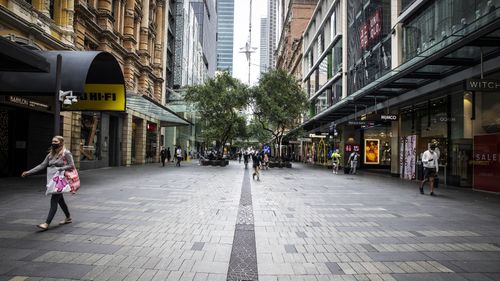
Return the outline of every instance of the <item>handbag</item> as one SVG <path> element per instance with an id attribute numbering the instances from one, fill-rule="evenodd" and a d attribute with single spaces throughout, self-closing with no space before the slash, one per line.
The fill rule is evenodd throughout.
<path id="1" fill-rule="evenodd" d="M 79 175 L 77 171 L 76 167 L 73 166 L 73 168 L 69 170 L 64 171 L 64 175 L 70 187 L 72 193 L 76 193 L 80 187 L 80 182 Z M 64 163 L 67 164 L 66 158 L 65 160 L 64 158 Z"/>
<path id="2" fill-rule="evenodd" d="M 63 171 L 57 171 L 51 179 L 47 184 L 47 186 L 46 195 L 53 194 L 57 194 L 71 192 L 71 188 L 65 176 Z"/>

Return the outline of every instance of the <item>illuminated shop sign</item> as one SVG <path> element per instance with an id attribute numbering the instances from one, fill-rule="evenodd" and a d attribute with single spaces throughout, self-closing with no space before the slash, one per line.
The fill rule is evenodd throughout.
<path id="1" fill-rule="evenodd" d="M 86 84 L 84 93 L 78 97 L 78 102 L 68 106 L 63 106 L 63 110 L 90 111 L 125 111 L 125 90 L 124 85 L 120 84 Z"/>
<path id="2" fill-rule="evenodd" d="M 466 90 L 471 91 L 500 91 L 500 80 L 492 79 L 467 79 L 466 82 Z"/>

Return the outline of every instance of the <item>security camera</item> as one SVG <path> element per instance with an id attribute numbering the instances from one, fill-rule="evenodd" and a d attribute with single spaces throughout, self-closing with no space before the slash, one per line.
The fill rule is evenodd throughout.
<path id="1" fill-rule="evenodd" d="M 66 98 L 65 98 L 63 102 L 64 105 L 72 105 L 72 101 L 70 99 Z"/>

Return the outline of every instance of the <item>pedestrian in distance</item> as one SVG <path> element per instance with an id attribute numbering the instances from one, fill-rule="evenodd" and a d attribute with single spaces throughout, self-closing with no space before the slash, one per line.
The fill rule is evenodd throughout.
<path id="1" fill-rule="evenodd" d="M 265 153 L 263 159 L 263 165 L 264 169 L 268 170 L 269 166 L 269 157 L 267 153 Z"/>
<path id="2" fill-rule="evenodd" d="M 167 162 L 170 162 L 171 156 L 171 152 L 169 147 L 168 146 L 166 153 Z"/>
<path id="3" fill-rule="evenodd" d="M 22 172 L 22 177 L 30 176 L 47 168 L 47 186 L 56 173 L 74 169 L 74 161 L 71 152 L 67 150 L 64 144 L 64 138 L 60 136 L 53 137 L 51 147 L 42 163 L 30 170 Z M 71 223 L 72 219 L 62 193 L 58 193 L 53 195 L 52 193 L 49 213 L 45 222 L 36 226 L 43 230 L 47 230 L 54 217 L 57 210 L 58 203 L 65 215 L 65 219 L 59 223 L 61 225 Z"/>
<path id="4" fill-rule="evenodd" d="M 338 171 L 340 163 L 341 156 L 338 149 L 335 149 L 332 153 L 331 157 L 332 159 L 332 169 L 334 174 L 338 174 Z"/>
<path id="5" fill-rule="evenodd" d="M 182 160 L 183 156 L 182 150 L 180 146 L 178 146 L 176 150 L 177 163 L 176 164 L 177 167 L 180 167 L 180 164 Z"/>
<path id="6" fill-rule="evenodd" d="M 348 164 L 350 164 L 350 169 L 349 173 L 351 174 L 355 174 L 357 173 L 356 168 L 357 170 L 357 165 L 359 157 L 359 156 L 358 152 L 354 151 L 352 151 L 349 157 Z"/>
<path id="7" fill-rule="evenodd" d="M 165 166 L 165 162 L 167 155 L 166 149 L 163 147 L 161 147 L 160 154 L 160 160 L 163 167 Z"/>
<path id="8" fill-rule="evenodd" d="M 259 171 L 262 160 L 260 155 L 257 150 L 252 156 L 253 166 L 254 169 L 253 176 L 254 181 L 256 176 L 257 176 L 257 181 L 260 181 L 260 175 Z"/>
<path id="9" fill-rule="evenodd" d="M 245 169 L 247 169 L 248 164 L 250 156 L 249 156 L 248 152 L 245 151 L 243 157 L 244 161 Z"/>
<path id="10" fill-rule="evenodd" d="M 434 188 L 435 181 L 438 171 L 439 171 L 438 160 L 439 157 L 436 151 L 436 144 L 431 144 L 429 149 L 424 152 L 422 157 L 422 161 L 424 168 L 424 178 L 420 186 L 420 194 L 424 194 L 423 188 L 425 183 L 429 181 L 430 189 L 430 195 L 435 197 Z"/>
<path id="11" fill-rule="evenodd" d="M 241 149 L 238 153 L 239 164 L 240 162 L 241 164 L 242 156 L 242 152 Z"/>

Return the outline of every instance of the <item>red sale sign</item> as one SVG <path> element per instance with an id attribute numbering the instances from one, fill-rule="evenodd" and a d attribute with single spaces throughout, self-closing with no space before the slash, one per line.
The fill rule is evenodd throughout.
<path id="1" fill-rule="evenodd" d="M 473 189 L 482 190 L 492 192 L 500 192 L 500 134 L 495 134 L 491 135 L 474 136 L 474 152 L 473 156 L 474 170 L 474 174 Z"/>
<path id="2" fill-rule="evenodd" d="M 381 33 L 381 11 L 379 10 L 377 10 L 370 19 L 369 21 L 370 29 L 370 38 L 368 39 L 372 40 L 376 39 Z"/>
<path id="3" fill-rule="evenodd" d="M 367 45 L 368 47 L 369 31 L 368 24 L 363 24 L 360 29 L 360 44 L 362 49 L 366 49 Z"/>

